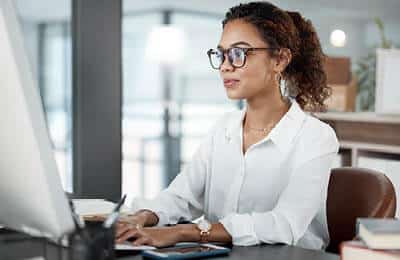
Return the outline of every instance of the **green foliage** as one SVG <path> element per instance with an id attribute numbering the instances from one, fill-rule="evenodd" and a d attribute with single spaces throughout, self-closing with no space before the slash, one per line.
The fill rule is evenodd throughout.
<path id="1" fill-rule="evenodd" d="M 376 69 L 376 48 L 390 48 L 394 45 L 386 38 L 384 31 L 384 26 L 382 20 L 379 18 L 375 18 L 375 22 L 378 28 L 380 34 L 381 42 L 379 46 L 374 46 L 366 56 L 362 58 L 357 62 L 355 71 L 354 71 L 357 76 L 358 82 L 358 89 L 357 98 L 360 105 L 360 111 L 373 111 L 375 103 Z"/>

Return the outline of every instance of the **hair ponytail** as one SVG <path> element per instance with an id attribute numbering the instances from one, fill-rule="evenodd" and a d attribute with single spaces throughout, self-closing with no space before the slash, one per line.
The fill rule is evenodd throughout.
<path id="1" fill-rule="evenodd" d="M 306 20 L 297 12 L 293 12 L 287 11 L 297 29 L 299 39 L 298 52 L 293 57 L 291 62 L 286 69 L 287 79 L 290 88 L 294 89 L 296 93 L 296 101 L 304 108 L 308 110 L 315 110 L 319 111 L 325 108 L 324 103 L 325 99 L 330 95 L 330 89 L 327 85 L 326 75 L 323 67 L 324 55 L 316 32 L 310 20 Z"/>

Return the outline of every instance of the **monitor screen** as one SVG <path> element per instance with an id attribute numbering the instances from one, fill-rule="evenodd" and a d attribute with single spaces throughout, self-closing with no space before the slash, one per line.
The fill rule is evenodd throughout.
<path id="1" fill-rule="evenodd" d="M 10 228 L 26 232 L 30 234 L 55 238 L 59 238 L 65 233 L 73 230 L 74 226 L 67 199 L 62 187 L 45 122 L 40 96 L 36 80 L 32 72 L 22 40 L 21 32 L 16 13 L 13 0 L 0 0 L 0 124 L 0 224 Z"/>

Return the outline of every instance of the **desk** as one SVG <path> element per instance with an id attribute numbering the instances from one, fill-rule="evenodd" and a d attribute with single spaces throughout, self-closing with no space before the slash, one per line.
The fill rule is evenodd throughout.
<path id="1" fill-rule="evenodd" d="M 291 246 L 281 245 L 261 245 L 263 246 L 241 247 L 233 247 L 231 254 L 226 257 L 220 257 L 217 259 L 232 259 L 236 260 L 243 259 L 249 260 L 254 259 L 289 260 L 339 260 L 339 256 L 321 251 L 309 250 Z M 67 250 L 65 249 L 60 250 L 56 245 L 40 240 L 26 240 L 4 244 L 0 239 L 0 259 L 12 260 L 37 256 L 46 256 L 46 260 L 68 260 L 66 257 L 62 258 L 62 254 L 66 256 Z M 138 254 L 139 255 L 125 256 L 118 257 L 118 259 L 129 260 L 142 259 L 142 255 Z"/>

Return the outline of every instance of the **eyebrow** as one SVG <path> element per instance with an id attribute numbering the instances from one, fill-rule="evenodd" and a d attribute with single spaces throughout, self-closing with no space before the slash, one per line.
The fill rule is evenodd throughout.
<path id="1" fill-rule="evenodd" d="M 248 43 L 243 41 L 238 41 L 240 42 L 236 42 L 230 45 L 230 47 L 234 47 L 240 45 L 246 45 L 250 47 L 252 46 Z M 218 45 L 217 48 L 224 48 L 220 45 Z"/>

